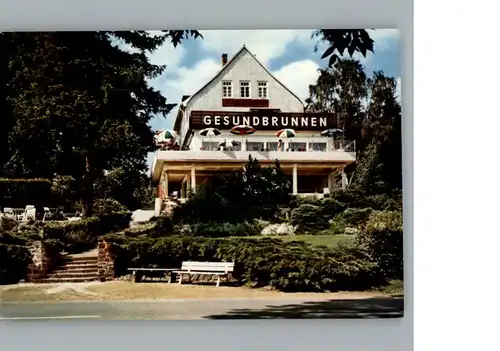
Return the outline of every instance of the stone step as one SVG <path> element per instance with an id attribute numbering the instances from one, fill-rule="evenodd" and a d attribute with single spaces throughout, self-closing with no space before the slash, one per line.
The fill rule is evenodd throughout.
<path id="1" fill-rule="evenodd" d="M 78 263 L 93 262 L 97 262 L 98 258 L 96 257 L 64 257 L 63 260 L 65 262 L 70 263 Z"/>
<path id="2" fill-rule="evenodd" d="M 54 269 L 86 269 L 97 268 L 98 266 L 97 262 L 93 262 L 95 263 L 75 264 L 76 263 L 65 264 L 54 267 Z"/>
<path id="3" fill-rule="evenodd" d="M 69 272 L 65 272 L 51 273 L 47 274 L 46 278 L 50 279 L 55 278 L 93 278 L 97 276 L 98 272 L 96 271 L 92 271 L 94 272 L 83 272 L 79 273 Z"/>
<path id="4" fill-rule="evenodd" d="M 99 269 L 97 265 L 94 266 L 86 267 L 85 268 L 79 267 L 68 267 L 64 266 L 58 267 L 52 270 L 51 274 L 64 273 L 70 272 L 75 273 L 82 273 L 95 272 Z"/>

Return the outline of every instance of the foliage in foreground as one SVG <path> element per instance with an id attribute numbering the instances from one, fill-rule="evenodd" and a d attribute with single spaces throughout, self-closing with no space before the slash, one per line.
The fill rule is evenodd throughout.
<path id="1" fill-rule="evenodd" d="M 259 239 L 239 238 L 220 239 L 183 236 L 174 236 L 159 238 L 132 238 L 121 235 L 108 235 L 104 238 L 111 242 L 117 256 L 115 264 L 117 275 L 127 274 L 126 269 L 132 266 L 155 267 L 180 267 L 183 261 L 191 260 L 200 261 L 235 261 L 234 279 L 253 287 L 269 286 L 282 291 L 320 291 L 363 290 L 383 284 L 382 277 L 378 274 L 376 264 L 372 263 L 366 252 L 356 247 L 340 247 L 335 250 L 310 245 L 303 242 L 293 242 L 285 243 L 278 239 L 263 238 Z"/>
<path id="2" fill-rule="evenodd" d="M 66 251 L 70 253 L 76 253 L 85 251 L 90 249 L 95 248 L 99 236 L 114 232 L 120 231 L 128 227 L 131 219 L 131 213 L 127 211 L 122 212 L 117 212 L 84 218 L 78 221 L 48 222 L 43 226 L 43 237 L 46 239 L 53 239 L 62 242 Z"/>
<path id="3" fill-rule="evenodd" d="M 27 239 L 23 237 L 18 236 L 11 232 L 4 231 L 0 233 L 0 284 L 16 283 L 21 279 L 25 278 L 28 266 L 31 262 L 31 255 L 26 246 Z"/>
<path id="4" fill-rule="evenodd" d="M 363 232 L 358 235 L 357 240 L 360 247 L 366 249 L 378 266 L 382 274 L 386 277 L 392 279 L 403 279 L 404 272 L 403 249 L 403 222 L 402 213 L 397 211 L 376 211 L 371 214 Z"/>

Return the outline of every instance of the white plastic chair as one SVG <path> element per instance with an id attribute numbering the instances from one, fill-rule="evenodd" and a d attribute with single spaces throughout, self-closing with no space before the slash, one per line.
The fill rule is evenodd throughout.
<path id="1" fill-rule="evenodd" d="M 51 215 L 51 212 L 49 208 L 48 207 L 44 207 L 43 210 L 44 210 L 44 214 L 42 220 L 44 223 L 46 219 L 46 218 Z"/>
<path id="2" fill-rule="evenodd" d="M 7 207 L 5 207 L 4 210 L 5 217 L 13 219 L 17 219 L 16 218 L 13 208 Z"/>
<path id="3" fill-rule="evenodd" d="M 36 209 L 34 205 L 27 205 L 25 210 L 24 215 L 22 220 L 24 221 L 28 221 L 31 219 L 35 220 L 36 218 Z"/>

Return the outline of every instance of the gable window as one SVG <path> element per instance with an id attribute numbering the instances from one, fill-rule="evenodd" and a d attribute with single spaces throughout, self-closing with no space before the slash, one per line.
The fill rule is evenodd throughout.
<path id="1" fill-rule="evenodd" d="M 250 82 L 248 81 L 240 81 L 240 94 L 241 98 L 249 98 L 250 96 Z"/>
<path id="2" fill-rule="evenodd" d="M 268 85 L 266 81 L 259 81 L 258 84 L 258 98 L 264 98 L 264 99 L 268 98 Z"/>
<path id="3" fill-rule="evenodd" d="M 222 84 L 222 88 L 223 98 L 231 98 L 232 96 L 232 81 L 223 81 Z"/>

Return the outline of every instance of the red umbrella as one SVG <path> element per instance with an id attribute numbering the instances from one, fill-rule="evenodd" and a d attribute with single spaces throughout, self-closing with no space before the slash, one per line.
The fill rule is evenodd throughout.
<path id="1" fill-rule="evenodd" d="M 252 134 L 255 132 L 255 128 L 245 125 L 239 125 L 234 127 L 229 131 L 233 134 L 238 135 L 245 135 Z"/>

